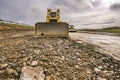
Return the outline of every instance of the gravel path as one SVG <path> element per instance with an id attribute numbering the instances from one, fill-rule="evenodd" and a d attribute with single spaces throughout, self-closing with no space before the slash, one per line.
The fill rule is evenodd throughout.
<path id="1" fill-rule="evenodd" d="M 58 38 L 35 38 L 33 33 L 32 35 L 29 34 L 24 36 L 19 37 L 15 37 L 11 38 L 0 39 L 1 46 L 0 47 L 0 80 L 18 80 L 20 76 L 21 72 L 21 68 L 26 65 L 27 66 L 32 66 L 32 62 L 37 61 L 38 63 L 37 67 L 42 67 L 45 75 L 45 77 L 50 77 L 51 80 L 110 80 L 119 80 L 120 78 L 120 61 L 118 61 L 99 52 L 94 50 L 94 46 L 90 44 L 82 42 L 81 43 L 77 43 L 76 41 L 70 39 Z M 24 31 L 20 32 L 18 32 L 22 34 L 23 32 Z M 10 34 L 7 34 L 6 32 L 6 36 Z"/>

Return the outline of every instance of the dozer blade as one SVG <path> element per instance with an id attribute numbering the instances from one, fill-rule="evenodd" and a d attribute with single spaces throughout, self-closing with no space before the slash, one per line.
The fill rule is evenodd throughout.
<path id="1" fill-rule="evenodd" d="M 60 23 L 55 22 L 53 23 L 39 22 L 40 23 L 36 23 L 35 26 L 35 35 L 41 37 L 69 37 L 69 29 L 68 31 L 69 24 L 64 22 L 58 22 Z"/>

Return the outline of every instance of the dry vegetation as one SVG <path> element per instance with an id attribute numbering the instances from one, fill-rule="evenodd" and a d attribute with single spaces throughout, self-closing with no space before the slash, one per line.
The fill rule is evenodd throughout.
<path id="1" fill-rule="evenodd" d="M 16 30 L 21 29 L 34 29 L 34 26 L 25 25 L 23 24 L 13 24 L 0 22 L 0 30 L 14 30 L 18 29 Z"/>

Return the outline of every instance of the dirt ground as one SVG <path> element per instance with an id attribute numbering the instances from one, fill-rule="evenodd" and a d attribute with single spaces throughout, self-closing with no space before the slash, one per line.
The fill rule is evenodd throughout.
<path id="1" fill-rule="evenodd" d="M 21 69 L 24 65 L 31 66 L 32 61 L 38 61 L 38 66 L 42 67 L 44 71 L 44 73 L 46 77 L 50 76 L 51 80 L 119 80 L 120 78 L 120 61 L 118 61 L 114 59 L 113 58 L 100 53 L 99 51 L 95 51 L 94 48 L 94 46 L 90 44 L 82 42 L 83 43 L 78 43 L 75 41 L 71 39 L 59 38 L 42 38 L 34 37 L 34 32 L 32 31 L 0 31 L 0 80 L 19 80 L 20 75 L 21 73 Z"/>

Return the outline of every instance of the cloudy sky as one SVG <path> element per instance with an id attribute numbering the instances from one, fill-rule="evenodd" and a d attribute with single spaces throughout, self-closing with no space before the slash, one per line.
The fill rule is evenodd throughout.
<path id="1" fill-rule="evenodd" d="M 61 20 L 65 22 L 67 22 L 76 26 L 76 28 L 100 28 L 112 26 L 116 26 L 120 25 L 120 0 L 0 0 L 0 19 L 10 20 L 18 22 L 21 22 L 34 25 L 37 22 L 45 21 L 46 11 L 47 8 L 52 8 L 50 9 L 56 10 L 58 7 L 61 11 Z"/>

